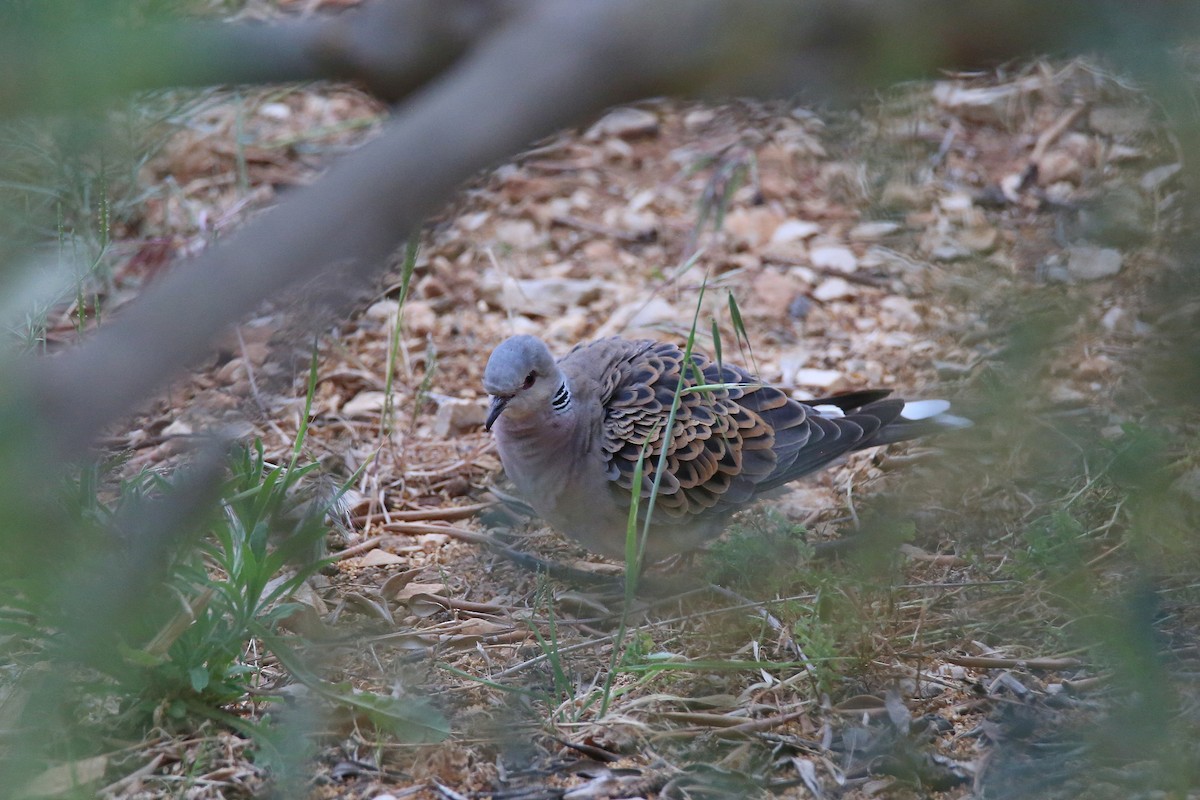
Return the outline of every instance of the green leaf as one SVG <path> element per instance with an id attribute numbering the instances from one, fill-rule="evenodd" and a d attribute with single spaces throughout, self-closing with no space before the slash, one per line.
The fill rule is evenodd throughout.
<path id="1" fill-rule="evenodd" d="M 203 665 L 190 667 L 188 674 L 192 688 L 196 693 L 201 693 L 208 687 L 210 680 L 210 673 Z"/>
<path id="2" fill-rule="evenodd" d="M 728 304 L 733 326 L 738 336 L 748 341 L 748 337 L 739 307 L 733 292 L 728 292 Z"/>
<path id="3" fill-rule="evenodd" d="M 166 656 L 153 654 L 141 649 L 129 647 L 128 645 L 118 642 L 118 651 L 123 661 L 129 665 L 147 668 L 152 668 L 157 667 L 165 663 L 169 660 Z"/>

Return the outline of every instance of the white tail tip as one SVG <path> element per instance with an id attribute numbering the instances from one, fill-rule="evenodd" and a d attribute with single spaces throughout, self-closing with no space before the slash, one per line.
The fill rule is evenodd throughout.
<path id="1" fill-rule="evenodd" d="M 918 421 L 928 419 L 944 413 L 950 408 L 950 402 L 943 400 L 922 400 L 906 402 L 901 412 L 901 417 L 910 421 Z"/>

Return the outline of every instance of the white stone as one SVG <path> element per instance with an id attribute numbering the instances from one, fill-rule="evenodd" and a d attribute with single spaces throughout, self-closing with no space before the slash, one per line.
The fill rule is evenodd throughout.
<path id="1" fill-rule="evenodd" d="M 383 408 L 386 395 L 381 391 L 362 391 L 341 406 L 340 413 L 348 417 L 368 417 L 378 415 Z"/>
<path id="2" fill-rule="evenodd" d="M 586 139 L 594 142 L 606 137 L 632 138 L 657 134 L 659 127 L 659 120 L 655 114 L 641 109 L 626 107 L 620 107 L 609 112 L 589 128 L 585 135 Z"/>
<path id="3" fill-rule="evenodd" d="M 485 422 L 487 411 L 487 402 L 483 400 L 468 400 L 443 396 L 435 397 L 438 407 L 433 426 L 434 435 L 444 438 L 461 434 L 470 429 L 479 427 Z"/>
<path id="4" fill-rule="evenodd" d="M 534 278 L 530 279 L 508 279 L 503 282 L 500 294 L 501 305 L 506 309 L 539 316 L 554 316 L 572 308 L 588 305 L 603 295 L 609 286 L 606 282 L 596 279 L 550 278 Z"/>
<path id="5" fill-rule="evenodd" d="M 952 193 L 940 199 L 938 204 L 943 211 L 953 214 L 964 214 L 972 209 L 973 205 L 973 199 L 969 194 L 963 193 Z"/>
<path id="6" fill-rule="evenodd" d="M 776 227 L 770 238 L 770 244 L 782 244 L 804 240 L 821 232 L 821 226 L 814 222 L 798 219 L 790 219 L 784 221 Z"/>
<path id="7" fill-rule="evenodd" d="M 266 103 L 257 110 L 260 115 L 269 119 L 280 121 L 290 118 L 292 114 L 292 109 L 287 105 L 283 103 Z"/>
<path id="8" fill-rule="evenodd" d="M 736 242 L 752 248 L 758 247 L 770 241 L 775 231 L 781 226 L 780 215 L 768 206 L 753 206 L 747 208 L 741 207 L 735 208 L 725 215 L 723 227 Z"/>
<path id="9" fill-rule="evenodd" d="M 814 289 L 812 295 L 814 299 L 820 302 L 826 302 L 853 297 L 856 293 L 854 287 L 844 279 L 836 277 L 832 277 L 825 280 Z"/>
<path id="10" fill-rule="evenodd" d="M 396 300 L 385 299 L 377 302 L 368 307 L 365 314 L 368 318 L 377 319 L 387 322 L 395 319 L 399 309 L 399 304 Z"/>
<path id="11" fill-rule="evenodd" d="M 517 249 L 526 250 L 533 249 L 544 244 L 547 239 L 546 234 L 538 231 L 534 223 L 528 220 L 504 220 L 496 223 L 494 231 L 496 240 Z"/>
<path id="12" fill-rule="evenodd" d="M 848 247 L 827 245 L 810 248 L 809 259 L 813 266 L 822 269 L 829 269 L 844 273 L 852 273 L 858 269 L 858 259 Z"/>
<path id="13" fill-rule="evenodd" d="M 379 566 L 390 566 L 405 563 L 405 559 L 397 555 L 381 549 L 376 548 L 365 555 L 360 559 L 359 564 L 364 567 Z"/>
<path id="14" fill-rule="evenodd" d="M 403 329 L 410 334 L 420 336 L 433 332 L 436 326 L 437 314 L 428 302 L 413 300 L 406 302 L 401 317 Z"/>
<path id="15" fill-rule="evenodd" d="M 841 380 L 843 376 L 840 371 L 828 369 L 803 368 L 798 370 L 795 375 L 795 383 L 799 385 L 810 386 L 821 389 L 828 389 Z"/>
<path id="16" fill-rule="evenodd" d="M 715 119 L 716 115 L 715 110 L 706 108 L 690 110 L 684 117 L 683 122 L 685 127 L 690 131 L 695 131 L 708 125 Z"/>
<path id="17" fill-rule="evenodd" d="M 1070 248 L 1067 269 L 1073 279 L 1085 281 L 1091 281 L 1113 276 L 1119 273 L 1123 264 L 1123 258 L 1119 250 L 1108 248 L 1100 248 L 1088 245 L 1078 245 Z"/>
<path id="18" fill-rule="evenodd" d="M 907 324 L 914 325 L 920 322 L 920 317 L 917 313 L 914 304 L 908 298 L 898 295 L 892 295 L 881 299 L 880 304 L 881 308 L 892 313 L 901 321 Z"/>
<path id="19" fill-rule="evenodd" d="M 633 330 L 649 328 L 666 323 L 670 323 L 683 319 L 682 315 L 667 301 L 659 297 L 653 297 L 649 301 L 639 300 L 621 305 L 595 333 L 595 338 L 601 338 Z"/>
<path id="20" fill-rule="evenodd" d="M 800 369 L 807 363 L 810 357 L 810 352 L 806 349 L 796 349 L 782 352 L 779 357 L 779 364 L 781 380 L 786 383 L 795 383 L 795 376 Z"/>
<path id="21" fill-rule="evenodd" d="M 899 230 L 901 226 L 897 222 L 885 221 L 866 221 L 855 226 L 848 232 L 848 238 L 853 241 L 877 241 Z"/>
<path id="22" fill-rule="evenodd" d="M 180 419 L 176 419 L 166 426 L 162 431 L 162 436 L 166 437 L 181 436 L 189 436 L 193 434 L 194 430 L 192 426 Z"/>

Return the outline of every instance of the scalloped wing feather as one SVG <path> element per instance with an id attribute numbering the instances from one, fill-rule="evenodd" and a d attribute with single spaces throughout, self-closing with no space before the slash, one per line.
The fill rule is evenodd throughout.
<path id="1" fill-rule="evenodd" d="M 703 355 L 692 353 L 690 366 L 685 366 L 683 349 L 673 343 L 612 337 L 579 345 L 559 362 L 565 373 L 588 377 L 596 386 L 595 401 L 601 410 L 596 438 L 612 489 L 627 498 L 633 490 L 633 474 L 642 449 L 646 448 L 640 492 L 643 499 L 650 496 L 664 446 L 667 453 L 657 501 L 660 522 L 683 522 L 697 514 L 730 514 L 759 494 L 826 466 L 844 453 L 870 445 L 878 432 L 898 418 L 904 402 L 886 399 L 887 391 L 869 390 L 800 403 L 773 386 L 764 385 L 740 366 L 715 363 Z M 722 384 L 722 388 L 683 393 L 670 436 L 664 430 L 679 382 L 685 387 Z M 819 408 L 830 407 L 842 416 L 825 416 Z"/>
<path id="2" fill-rule="evenodd" d="M 719 506 L 744 503 L 754 495 L 757 484 L 777 470 L 780 452 L 790 458 L 806 439 L 804 408 L 775 388 L 757 385 L 747 372 L 731 365 L 721 366 L 696 353 L 686 367 L 681 349 L 673 344 L 646 340 L 635 342 L 612 338 L 591 344 L 606 349 L 600 361 L 606 368 L 598 400 L 604 411 L 599 437 L 608 477 L 623 493 L 631 493 L 635 464 L 647 443 L 640 494 L 648 498 L 654 484 L 659 458 L 666 447 L 666 467 L 660 483 L 657 505 L 670 516 L 682 518 Z M 686 387 L 722 383 L 748 384 L 744 386 L 683 393 L 670 436 L 663 434 L 680 381 Z"/>

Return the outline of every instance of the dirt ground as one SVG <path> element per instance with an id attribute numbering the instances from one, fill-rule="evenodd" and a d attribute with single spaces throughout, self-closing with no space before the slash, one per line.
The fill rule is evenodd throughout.
<path id="1" fill-rule="evenodd" d="M 1081 775 L 1085 732 L 1105 717 L 1111 674 L 1081 645 L 1028 531 L 1043 529 L 1053 503 L 1079 493 L 1077 551 L 1101 586 L 1124 580 L 1127 516 L 1076 470 L 1078 426 L 1114 443 L 1137 416 L 1138 389 L 1126 380 L 1148 333 L 1145 305 L 1168 260 L 1157 247 L 1177 211 L 1176 154 L 1149 106 L 1109 74 L 1075 62 L 910 86 L 839 112 L 796 103 L 654 101 L 616 110 L 582 130 L 562 132 L 478 178 L 422 233 L 409 295 L 401 309 L 399 265 L 319 338 L 319 380 L 305 451 L 331 486 L 362 470 L 329 542 L 335 564 L 308 584 L 313 658 L 327 677 L 371 691 L 425 697 L 449 719 L 451 736 L 434 744 L 407 744 L 347 715 L 324 720 L 311 788 L 314 797 L 377 798 L 1130 796 L 1131 775 L 1150 761 L 1133 754 Z M 726 354 L 803 399 L 858 387 L 890 387 L 907 397 L 947 397 L 977 425 L 963 434 L 858 455 L 745 514 L 712 553 L 647 573 L 645 586 L 680 580 L 690 591 L 643 596 L 622 632 L 620 590 L 541 576 L 496 553 L 481 537 L 612 581 L 622 572 L 548 529 L 500 514 L 488 489 L 501 481 L 479 378 L 491 347 L 512 333 L 537 333 L 561 353 L 578 341 L 611 334 L 686 338 L 702 289 L 697 346 L 710 351 L 715 320 Z M 151 198 L 117 243 L 129 252 L 114 305 L 178 256 L 195 251 L 293 185 L 310 182 L 337 152 L 368 138 L 384 109 L 349 88 L 324 86 L 211 99 L 192 110 L 140 179 L 176 188 Z M 191 432 L 215 425 L 285 461 L 299 426 L 312 338 L 283 299 L 227 337 L 213 363 L 191 375 L 109 444 L 135 452 L 129 470 L 170 465 Z M 234 733 L 212 731 L 187 741 L 165 736 L 138 753 L 169 753 L 158 770 L 112 796 L 153 796 L 209 749 L 195 798 L 262 792 L 264 777 Z M 1200 620 L 1188 605 L 1173 609 L 1168 635 L 1181 644 Z M 387 363 L 400 310 L 391 424 L 383 424 Z M 287 674 L 268 658 L 260 662 L 264 692 L 283 691 Z M 829 558 L 822 542 L 878 541 Z M 734 298 L 750 341 L 739 346 L 729 299 Z M 733 593 L 703 589 L 712 578 Z"/>

